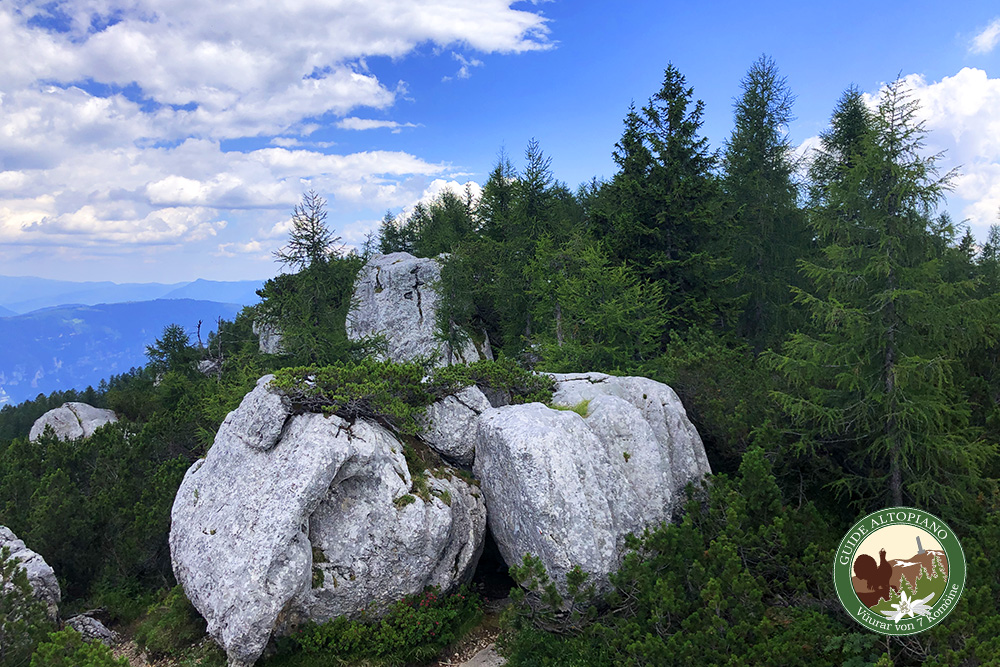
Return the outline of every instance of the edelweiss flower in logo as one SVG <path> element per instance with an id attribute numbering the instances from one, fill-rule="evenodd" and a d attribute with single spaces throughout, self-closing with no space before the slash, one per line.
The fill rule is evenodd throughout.
<path id="1" fill-rule="evenodd" d="M 900 592 L 900 601 L 891 605 L 894 611 L 882 611 L 881 613 L 887 617 L 898 623 L 902 618 L 926 615 L 930 611 L 930 607 L 926 603 L 934 597 L 934 592 L 925 598 L 918 600 L 909 599 L 905 590 Z"/>

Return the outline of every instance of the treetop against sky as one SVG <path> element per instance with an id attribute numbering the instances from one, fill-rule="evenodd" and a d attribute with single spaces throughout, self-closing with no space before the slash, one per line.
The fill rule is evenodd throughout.
<path id="1" fill-rule="evenodd" d="M 852 83 L 875 98 L 882 85 L 902 74 L 922 105 L 930 152 L 947 151 L 941 167 L 962 169 L 947 207 L 983 241 L 1000 208 L 1000 13 L 994 2 L 909 3 L 904 10 L 851 1 L 826 8 L 792 1 L 763 3 L 719 2 L 706 5 L 640 0 L 619 5 L 590 1 L 424 0 L 270 3 L 134 0 L 11 1 L 0 4 L 0 52 L 17 56 L 0 59 L 0 274 L 123 281 L 258 278 L 275 274 L 272 252 L 287 238 L 292 208 L 309 188 L 329 199 L 330 226 L 349 244 L 359 244 L 387 210 L 400 211 L 447 188 L 479 190 L 502 147 L 519 163 L 525 144 L 534 137 L 552 161 L 553 174 L 570 185 L 614 174 L 613 149 L 631 100 L 641 105 L 659 88 L 665 67 L 672 62 L 706 105 L 703 133 L 718 150 L 732 130 L 733 103 L 746 70 L 763 53 L 773 58 L 796 98 L 787 133 L 802 154 L 815 144 L 842 92 Z"/>

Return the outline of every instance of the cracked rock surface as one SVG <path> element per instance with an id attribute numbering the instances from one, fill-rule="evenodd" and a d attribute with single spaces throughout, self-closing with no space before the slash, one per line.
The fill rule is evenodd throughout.
<path id="1" fill-rule="evenodd" d="M 449 460 L 463 467 L 471 467 L 475 456 L 475 436 L 476 422 L 480 414 L 488 410 L 492 407 L 484 393 L 477 387 L 471 386 L 432 404 L 428 407 L 422 422 L 425 428 L 422 439 L 437 452 Z"/>
<path id="2" fill-rule="evenodd" d="M 670 520 L 672 510 L 682 502 L 684 485 L 710 472 L 702 442 L 673 390 L 663 384 L 644 378 L 619 378 L 597 373 L 554 375 L 556 382 L 553 404 L 582 409 L 586 400 L 587 417 L 568 410 L 555 410 L 539 403 L 489 409 L 478 418 L 474 470 L 486 497 L 491 531 L 507 564 L 520 564 L 526 553 L 539 557 L 564 594 L 566 573 L 576 564 L 588 573 L 598 592 L 610 589 L 609 574 L 619 568 L 627 535 Z"/>
<path id="3" fill-rule="evenodd" d="M 10 557 L 18 559 L 25 572 L 34 596 L 46 604 L 49 618 L 53 620 L 58 619 L 58 607 L 61 597 L 61 591 L 58 581 L 54 572 L 41 555 L 26 547 L 25 543 L 21 540 L 7 527 L 0 525 L 0 549 L 7 547 L 10 551 Z"/>
<path id="4" fill-rule="evenodd" d="M 223 424 L 206 458 L 194 464 L 184 478 L 173 505 L 170 543 L 173 568 L 189 599 L 206 619 L 209 633 L 226 649 L 231 665 L 252 665 L 273 635 L 288 632 L 305 620 L 323 621 L 341 615 L 355 616 L 366 610 L 377 613 L 398 599 L 433 585 L 450 589 L 470 578 L 481 553 L 486 521 L 484 501 L 476 488 L 440 468 L 436 476 L 428 473 L 425 498 L 417 494 L 403 454 L 403 445 L 385 428 L 359 419 L 352 424 L 338 417 L 311 413 L 293 415 L 265 376 Z"/>
<path id="5" fill-rule="evenodd" d="M 31 441 L 38 439 L 44 432 L 46 426 L 51 426 L 60 440 L 74 440 L 80 438 L 89 438 L 97 429 L 106 424 L 117 422 L 117 415 L 111 410 L 96 408 L 85 403 L 75 402 L 68 402 L 57 408 L 50 410 L 37 419 L 32 426 L 29 435 Z"/>
<path id="6" fill-rule="evenodd" d="M 440 281 L 441 267 L 437 260 L 430 258 L 417 258 L 408 253 L 400 252 L 386 255 L 375 255 L 360 271 L 355 285 L 354 304 L 347 316 L 347 335 L 352 340 L 383 334 L 387 344 L 385 358 L 395 362 L 411 361 L 423 357 L 435 357 L 438 366 L 454 363 L 467 363 L 491 357 L 486 348 L 481 352 L 471 340 L 457 351 L 435 337 L 438 298 L 434 285 Z"/>

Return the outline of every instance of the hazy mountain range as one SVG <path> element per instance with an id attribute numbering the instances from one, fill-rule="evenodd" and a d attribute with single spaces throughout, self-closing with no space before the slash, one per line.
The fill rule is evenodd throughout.
<path id="1" fill-rule="evenodd" d="M 260 301 L 255 292 L 265 281 L 244 281 L 226 282 L 203 280 L 170 284 L 150 283 L 79 282 L 61 281 L 32 277 L 20 277 L 0 276 L 0 317 L 26 313 L 42 308 L 71 304 L 92 305 L 163 299 L 190 299 L 249 305 Z"/>
<path id="2" fill-rule="evenodd" d="M 204 280 L 176 284 L 55 281 L 31 277 L 0 277 L 0 403 L 17 403 L 54 390 L 81 389 L 145 363 L 145 348 L 159 337 L 167 325 L 180 324 L 193 336 L 200 320 L 204 339 L 220 317 L 231 319 L 245 306 L 260 301 L 255 292 L 264 281 L 219 282 Z"/>

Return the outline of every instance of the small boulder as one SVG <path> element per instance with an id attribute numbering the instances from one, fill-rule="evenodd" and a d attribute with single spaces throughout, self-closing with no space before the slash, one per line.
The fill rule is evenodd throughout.
<path id="1" fill-rule="evenodd" d="M 286 353 L 282 343 L 282 334 L 276 325 L 265 321 L 254 321 L 252 324 L 252 332 L 258 336 L 259 350 L 263 354 L 281 355 Z"/>
<path id="2" fill-rule="evenodd" d="M 437 366 L 463 363 L 492 358 L 486 344 L 480 349 L 471 340 L 457 350 L 437 338 L 437 305 L 440 297 L 434 288 L 441 278 L 441 264 L 434 258 L 417 258 L 408 253 L 399 252 L 386 255 L 375 255 L 360 271 L 355 285 L 353 305 L 347 316 L 347 333 L 349 339 L 356 340 L 381 334 L 385 336 L 386 348 L 385 358 L 395 362 L 405 362 L 423 358 L 434 358 Z"/>
<path id="3" fill-rule="evenodd" d="M 99 620 L 85 613 L 72 617 L 65 622 L 65 625 L 71 627 L 75 630 L 87 641 L 98 641 L 110 646 L 118 643 L 118 634 L 109 629 Z"/>
<path id="4" fill-rule="evenodd" d="M 85 403 L 75 402 L 67 402 L 60 407 L 48 411 L 35 421 L 30 431 L 29 439 L 34 442 L 44 433 L 46 426 L 51 426 L 60 440 L 72 440 L 91 437 L 96 430 L 105 424 L 118 422 L 117 415 L 111 410 L 96 408 Z"/>
<path id="5" fill-rule="evenodd" d="M 10 551 L 10 557 L 20 560 L 20 566 L 24 568 L 28 581 L 35 597 L 46 604 L 49 617 L 53 620 L 58 619 L 58 607 L 61 597 L 61 591 L 57 579 L 53 570 L 39 554 L 27 548 L 24 542 L 18 538 L 10 529 L 4 526 L 0 526 L 0 549 L 7 547 Z"/>
<path id="6" fill-rule="evenodd" d="M 586 418 L 572 410 L 554 410 L 539 403 L 493 408 L 478 417 L 474 471 L 486 496 L 491 531 L 507 564 L 520 564 L 527 553 L 539 557 L 564 594 L 566 574 L 577 564 L 587 573 L 599 593 L 610 589 L 609 575 L 620 567 L 627 535 L 670 520 L 674 510 L 682 503 L 684 486 L 710 472 L 703 445 L 671 388 L 646 378 L 620 378 L 594 373 L 557 376 L 553 404 L 586 412 Z"/>
<path id="7" fill-rule="evenodd" d="M 482 391 L 474 386 L 470 386 L 453 395 L 448 396 L 428 406 L 422 424 L 425 430 L 421 437 L 428 445 L 451 462 L 464 467 L 470 467 L 474 461 L 476 421 L 481 414 L 492 407 L 489 401 Z"/>
<path id="8" fill-rule="evenodd" d="M 231 665 L 253 665 L 272 635 L 287 633 L 303 621 L 381 612 L 398 599 L 433 585 L 449 590 L 470 578 L 480 554 L 485 532 L 485 504 L 477 489 L 444 468 L 431 475 L 419 472 L 423 484 L 417 485 L 403 455 L 403 445 L 382 426 L 359 419 L 351 423 L 336 416 L 309 413 L 293 415 L 264 377 L 236 410 L 227 417 L 205 459 L 196 462 L 186 474 L 174 501 L 169 542 L 174 572 L 186 595 L 207 621 L 209 634 L 227 650 Z"/>

